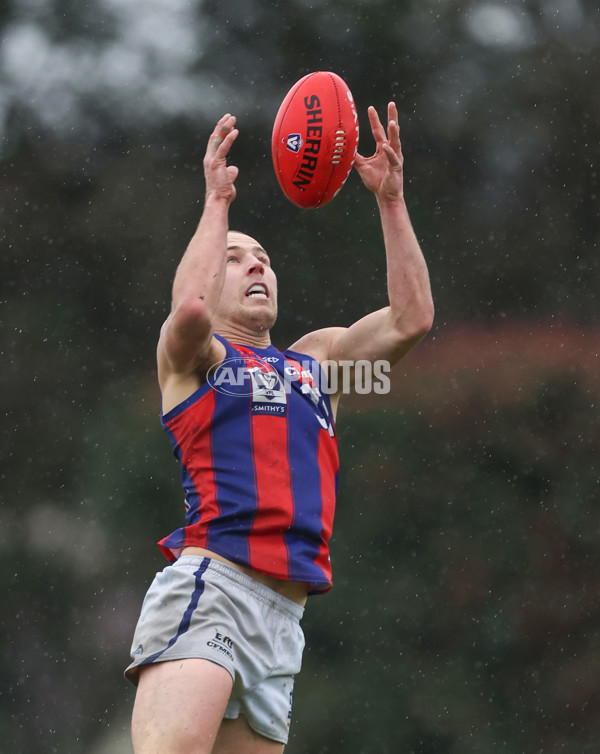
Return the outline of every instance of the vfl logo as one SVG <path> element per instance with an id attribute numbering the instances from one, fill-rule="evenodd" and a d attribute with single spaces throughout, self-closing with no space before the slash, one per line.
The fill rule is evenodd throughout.
<path id="1" fill-rule="evenodd" d="M 294 153 L 298 153 L 303 145 L 303 141 L 300 133 L 294 133 L 288 135 L 286 145 L 287 149 Z"/>
<path id="2" fill-rule="evenodd" d="M 264 372 L 259 367 L 248 369 L 252 383 L 252 413 L 257 414 L 268 414 L 285 416 L 287 412 L 287 401 L 285 389 L 283 382 L 278 372 L 274 371 Z"/>
<path id="3" fill-rule="evenodd" d="M 253 380 L 257 389 L 265 398 L 270 399 L 275 398 L 277 388 L 280 386 L 280 382 L 279 375 L 274 372 L 263 372 L 257 368 L 250 370 Z"/>

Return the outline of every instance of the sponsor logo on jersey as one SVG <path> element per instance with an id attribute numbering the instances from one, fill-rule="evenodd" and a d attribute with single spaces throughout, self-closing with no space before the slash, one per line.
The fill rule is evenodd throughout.
<path id="1" fill-rule="evenodd" d="M 279 373 L 274 370 L 264 372 L 259 367 L 255 367 L 248 370 L 252 381 L 252 414 L 266 414 L 284 416 L 287 414 L 287 399 L 285 387 Z"/>

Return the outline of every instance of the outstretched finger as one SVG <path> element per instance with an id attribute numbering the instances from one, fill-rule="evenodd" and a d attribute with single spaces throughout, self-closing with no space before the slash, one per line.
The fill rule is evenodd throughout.
<path id="1" fill-rule="evenodd" d="M 237 135 L 237 132 L 234 127 L 236 120 L 235 116 L 226 113 L 218 122 L 209 140 L 209 146 L 215 153 L 230 135 L 235 134 L 233 137 L 229 139 L 229 143 L 233 141 Z M 227 146 L 229 149 L 230 143 Z"/>
<path id="2" fill-rule="evenodd" d="M 392 170 L 396 171 L 402 169 L 403 163 L 400 153 L 395 150 L 391 144 L 387 142 L 383 144 L 382 148 L 388 160 L 389 165 Z"/>
<path id="3" fill-rule="evenodd" d="M 399 152 L 401 147 L 400 140 L 397 108 L 394 102 L 390 102 L 388 105 L 388 140 L 392 147 L 397 152 Z"/>
<path id="4" fill-rule="evenodd" d="M 388 124 L 388 143 L 397 154 L 400 154 L 401 150 L 400 134 L 398 122 L 394 120 L 390 120 Z"/>
<path id="5" fill-rule="evenodd" d="M 378 114 L 376 110 L 372 105 L 368 109 L 368 113 L 372 134 L 377 144 L 379 144 L 386 140 L 386 135 L 385 130 L 381 122 Z"/>
<path id="6" fill-rule="evenodd" d="M 217 149 L 226 156 L 231 146 L 239 134 L 238 129 L 234 128 L 226 134 Z"/>

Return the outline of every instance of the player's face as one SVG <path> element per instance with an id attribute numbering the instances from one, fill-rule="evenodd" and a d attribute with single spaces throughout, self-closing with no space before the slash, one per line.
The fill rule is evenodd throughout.
<path id="1" fill-rule="evenodd" d="M 274 323 L 277 315 L 277 282 L 275 274 L 271 267 L 269 257 L 258 241 L 242 233 L 231 230 L 228 234 L 226 276 L 217 314 L 221 320 L 230 320 L 258 329 L 270 329 Z"/>

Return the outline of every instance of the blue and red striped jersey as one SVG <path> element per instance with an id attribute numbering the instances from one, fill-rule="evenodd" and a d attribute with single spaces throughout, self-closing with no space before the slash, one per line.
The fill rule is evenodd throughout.
<path id="1" fill-rule="evenodd" d="M 167 559 L 175 561 L 185 546 L 201 546 L 254 570 L 279 579 L 309 582 L 311 593 L 327 591 L 332 585 L 328 543 L 331 535 L 339 473 L 337 442 L 329 397 L 320 387 L 324 386 L 320 363 L 308 356 L 290 351 L 282 353 L 273 346 L 261 349 L 232 344 L 216 335 L 226 348 L 226 357 L 192 396 L 160 417 L 181 467 L 186 509 L 186 525 L 158 542 Z"/>

